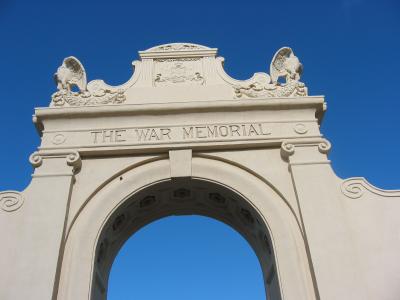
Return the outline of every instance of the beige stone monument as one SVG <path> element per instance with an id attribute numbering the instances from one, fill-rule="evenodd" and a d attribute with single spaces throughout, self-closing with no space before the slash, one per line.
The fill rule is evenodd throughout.
<path id="1" fill-rule="evenodd" d="M 363 178 L 340 179 L 334 174 L 327 156 L 331 146 L 319 130 L 326 106 L 323 96 L 308 96 L 308 90 L 300 80 L 302 65 L 289 47 L 280 48 L 272 59 L 269 74 L 261 72 L 244 81 L 234 80 L 223 71 L 223 58 L 217 56 L 217 49 L 194 44 L 174 43 L 155 47 L 139 53 L 141 60 L 133 62 L 134 74 L 128 82 L 119 86 L 110 86 L 100 79 L 87 82 L 85 69 L 75 57 L 66 58 L 55 74 L 58 90 L 52 96 L 50 107 L 35 109 L 33 119 L 41 139 L 40 148 L 29 157 L 34 169 L 30 185 L 23 192 L 7 191 L 0 192 L 0 300 L 32 299 L 89 300 L 106 299 L 110 268 L 119 249 L 132 234 L 143 226 L 164 216 L 195 214 L 209 216 L 227 223 L 244 236 L 257 254 L 263 273 L 268 299 L 277 300 L 400 299 L 400 191 L 385 191 L 372 186 Z"/>

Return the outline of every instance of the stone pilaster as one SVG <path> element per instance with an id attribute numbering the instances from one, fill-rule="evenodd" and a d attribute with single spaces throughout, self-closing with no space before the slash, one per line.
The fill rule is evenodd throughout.
<path id="1" fill-rule="evenodd" d="M 0 193 L 1 205 L 0 216 L 0 234 L 5 242 L 1 248 L 0 265 L 9 265 L 9 260 L 13 260 L 15 266 L 7 271 L 7 276 L 2 279 L 4 286 L 12 286 L 12 288 L 0 290 L 0 299 L 52 299 L 57 285 L 57 277 L 64 240 L 64 230 L 72 187 L 74 180 L 74 174 L 79 170 L 81 161 L 78 151 L 59 151 L 55 152 L 36 152 L 31 155 L 30 161 L 35 169 L 31 183 L 23 192 L 9 191 Z"/>
<path id="2" fill-rule="evenodd" d="M 360 299 L 361 294 L 363 299 L 368 299 L 364 291 L 363 275 L 359 273 L 358 261 L 354 260 L 355 253 L 346 219 L 346 213 L 342 203 L 337 183 L 337 179 L 332 170 L 327 155 L 331 147 L 330 143 L 325 139 L 312 139 L 283 142 L 281 148 L 282 157 L 288 162 L 300 211 L 304 235 L 307 243 L 309 259 L 312 269 L 316 291 L 320 298 L 325 300 L 344 299 Z M 358 281 L 358 286 L 354 284 Z"/>

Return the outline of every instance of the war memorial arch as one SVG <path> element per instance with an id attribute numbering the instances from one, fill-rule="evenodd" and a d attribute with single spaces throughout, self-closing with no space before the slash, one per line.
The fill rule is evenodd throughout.
<path id="1" fill-rule="evenodd" d="M 34 168 L 31 184 L 23 191 L 0 191 L 1 278 L 0 300 L 34 299 L 87 300 L 106 299 L 109 272 L 114 259 L 124 242 L 135 232 L 150 222 L 169 215 L 205 215 L 219 220 L 231 226 L 246 238 L 258 257 L 263 273 L 267 298 L 273 300 L 400 299 L 400 191 L 385 191 L 371 185 L 363 178 L 342 179 L 336 176 L 327 157 L 331 146 L 319 130 L 326 107 L 324 96 L 309 96 L 307 87 L 301 80 L 302 64 L 289 47 L 280 48 L 272 59 L 268 74 L 261 71 L 246 81 L 236 80 L 227 75 L 223 68 L 224 59 L 217 56 L 217 49 L 189 43 L 175 43 L 157 46 L 139 53 L 140 60 L 133 62 L 134 71 L 130 80 L 119 86 L 111 86 L 100 80 L 87 81 L 85 68 L 76 57 L 67 57 L 54 75 L 58 90 L 52 95 L 49 107 L 35 109 L 33 120 L 42 142 L 29 159 Z"/>

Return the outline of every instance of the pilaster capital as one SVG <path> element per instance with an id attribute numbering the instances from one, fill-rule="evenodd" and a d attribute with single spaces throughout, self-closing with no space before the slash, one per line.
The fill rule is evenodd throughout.
<path id="1" fill-rule="evenodd" d="M 329 163 L 329 160 L 327 160 L 326 156 L 329 152 L 331 148 L 331 144 L 328 140 L 323 138 L 317 139 L 305 139 L 287 140 L 282 142 L 281 147 L 281 155 L 284 160 L 288 161 L 291 165 L 296 164 L 304 164 L 325 163 Z M 298 154 L 295 158 L 295 153 L 300 153 Z"/>
<path id="2" fill-rule="evenodd" d="M 44 161 L 52 159 L 65 159 L 65 165 L 72 167 L 72 174 L 68 173 L 69 174 L 63 173 L 53 173 L 56 175 L 72 175 L 76 173 L 80 169 L 81 165 L 81 158 L 79 152 L 74 150 L 67 150 L 65 151 L 36 151 L 30 155 L 29 160 L 32 165 L 35 169 L 42 167 Z M 53 166 L 53 168 L 58 168 L 59 170 L 60 165 L 58 164 Z"/>

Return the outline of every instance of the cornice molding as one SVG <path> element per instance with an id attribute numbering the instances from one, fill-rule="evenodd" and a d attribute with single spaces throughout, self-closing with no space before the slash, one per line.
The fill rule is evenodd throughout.
<path id="1" fill-rule="evenodd" d="M 35 109 L 34 121 L 37 122 L 43 117 L 51 118 L 77 116 L 122 115 L 149 114 L 156 112 L 164 112 L 168 113 L 173 112 L 200 112 L 223 111 L 232 111 L 255 110 L 259 109 L 268 110 L 282 110 L 311 108 L 315 108 L 317 113 L 322 113 L 326 109 L 324 96 L 308 96 L 306 97 L 298 97 L 295 102 L 289 97 L 272 98 L 267 101 L 263 98 L 251 100 L 234 100 L 224 99 L 208 101 L 177 102 L 163 103 L 133 104 L 125 104 L 106 106 L 66 107 L 49 107 L 51 108 L 40 107 Z"/>

